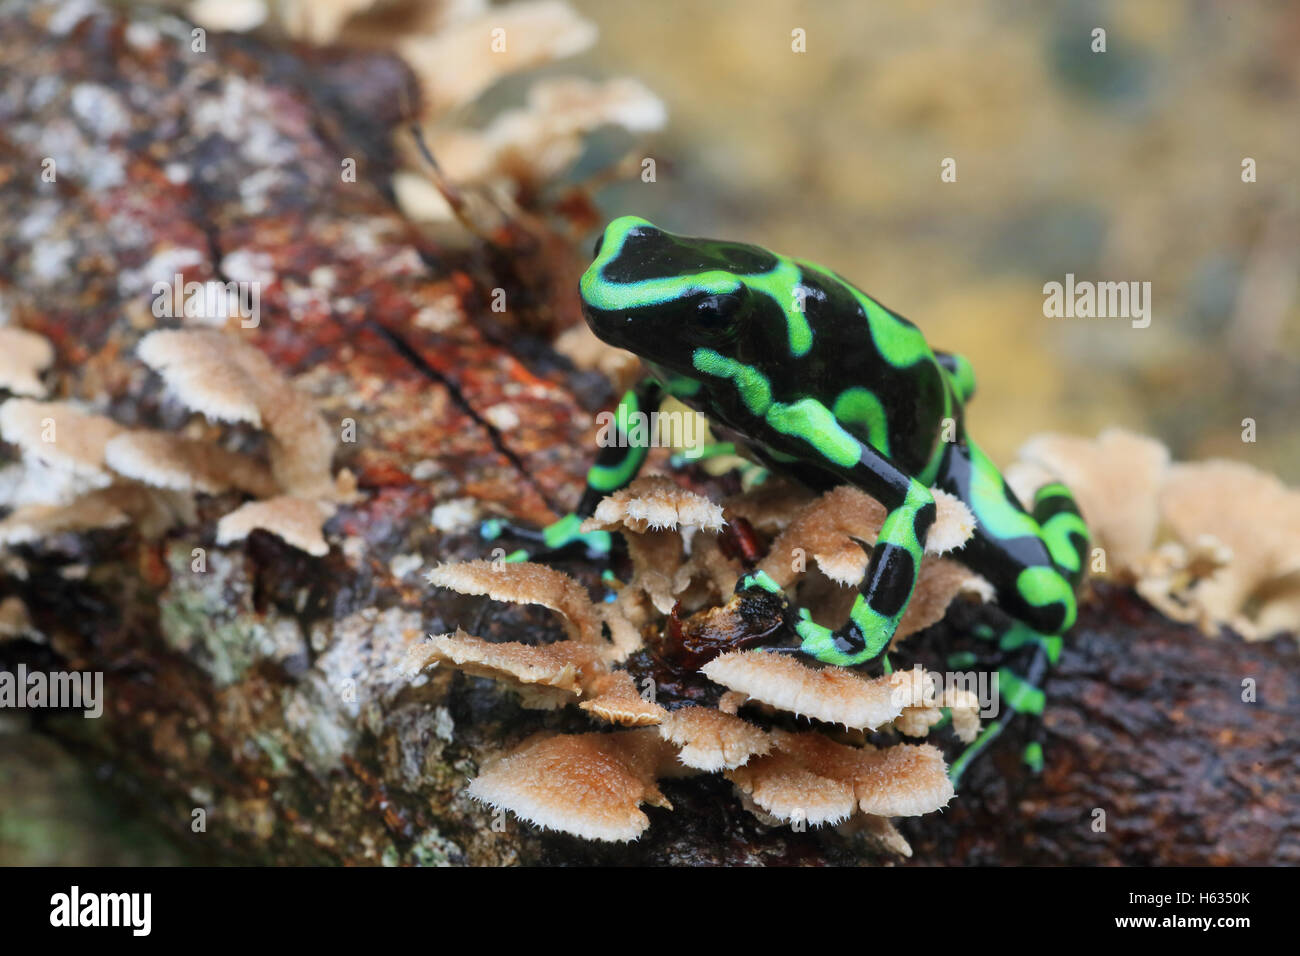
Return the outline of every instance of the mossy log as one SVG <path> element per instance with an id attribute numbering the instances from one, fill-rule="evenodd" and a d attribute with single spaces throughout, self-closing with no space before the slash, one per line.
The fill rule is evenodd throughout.
<path id="1" fill-rule="evenodd" d="M 384 55 L 276 47 L 216 33 L 194 54 L 184 22 L 161 14 L 98 12 L 68 23 L 11 3 L 0 26 L 0 169 L 0 298 L 11 322 L 49 337 L 57 352 L 55 397 L 84 400 L 128 425 L 175 428 L 187 418 L 132 353 L 141 335 L 156 325 L 148 294 L 153 281 L 221 279 L 250 262 L 266 277 L 256 343 L 314 397 L 333 428 L 355 422 L 356 441 L 341 441 L 335 463 L 357 475 L 360 497 L 330 520 L 331 554 L 313 559 L 260 532 L 235 548 L 214 545 L 215 522 L 234 499 L 201 498 L 197 522 L 148 541 L 130 528 L 59 537 L 13 550 L 27 576 L 6 575 L 0 588 L 23 599 L 46 642 L 0 642 L 0 664 L 104 671 L 107 702 L 101 720 L 46 714 L 39 725 L 109 772 L 115 785 L 172 832 L 195 859 L 266 863 L 846 863 L 883 861 L 842 835 L 762 827 L 717 779 L 665 783 L 676 811 L 648 810 L 653 826 L 635 845 L 598 845 L 494 819 L 462 794 L 481 757 L 539 728 L 586 728 L 582 714 L 528 712 L 493 685 L 440 669 L 420 687 L 389 679 L 387 667 L 414 636 L 465 626 L 486 637 L 550 639 L 558 630 L 551 616 L 427 589 L 417 571 L 437 561 L 483 556 L 472 515 L 502 514 L 536 524 L 573 505 L 580 485 L 591 411 L 611 398 L 604 379 L 572 370 L 537 331 L 573 320 L 576 253 L 560 240 L 443 250 L 413 230 L 392 204 L 392 133 L 413 93 L 405 67 Z M 1293 640 L 1250 645 L 1228 635 L 1214 641 L 1167 621 L 1120 587 L 1096 589 L 1048 687 L 1046 771 L 1036 777 L 1021 767 L 1016 729 L 974 768 L 950 810 L 906 823 L 918 863 L 1300 863 L 1299 741 L 1300 677 Z M 940 663 L 979 611 L 962 608 L 914 643 Z M 504 318 L 486 306 L 498 287 L 513 305 Z M 460 501 L 451 519 L 430 521 L 435 505 Z M 1258 681 L 1258 702 L 1242 703 L 1242 679 Z M 58 157 L 56 181 L 42 183 L 43 160 Z M 355 183 L 339 174 L 347 158 L 357 162 Z M 1095 809 L 1107 811 L 1105 831 L 1094 829 Z"/>

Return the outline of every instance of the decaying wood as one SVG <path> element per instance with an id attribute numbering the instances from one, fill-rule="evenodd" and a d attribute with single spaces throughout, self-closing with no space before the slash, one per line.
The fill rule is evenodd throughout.
<path id="1" fill-rule="evenodd" d="M 849 863 L 882 859 L 844 836 L 766 828 L 744 811 L 721 779 L 665 782 L 675 812 L 651 808 L 649 833 L 632 846 L 596 845 L 495 820 L 462 792 L 483 758 L 539 728 L 587 729 L 577 711 L 538 716 L 487 683 L 440 669 L 416 687 L 390 673 L 410 642 L 463 625 L 486 637 L 548 639 L 560 632 L 551 616 L 428 589 L 415 572 L 437 561 L 484 556 L 474 518 L 500 513 L 538 525 L 573 504 L 580 486 L 591 409 L 609 396 L 604 382 L 574 372 L 529 331 L 572 319 L 574 254 L 559 242 L 453 252 L 422 239 L 394 209 L 386 184 L 393 160 L 388 137 L 411 93 L 405 67 L 381 55 L 293 51 L 227 35 L 209 36 L 207 54 L 189 53 L 183 22 L 146 13 L 97 13 L 54 24 L 46 7 L 10 5 L 0 26 L 0 302 L 11 323 L 47 336 L 56 348 L 56 397 L 81 400 L 132 426 L 174 428 L 186 418 L 132 352 L 157 321 L 149 309 L 153 281 L 223 279 L 250 263 L 266 277 L 256 344 L 313 396 L 333 429 L 354 420 L 358 440 L 341 443 L 334 463 L 355 473 L 361 494 L 330 521 L 331 554 L 312 559 L 259 532 L 239 547 L 215 547 L 215 521 L 236 498 L 202 499 L 199 523 L 147 542 L 128 530 L 61 537 L 15 550 L 27 573 L 0 580 L 3 595 L 20 594 L 46 643 L 0 642 L 0 663 L 104 671 L 108 704 L 100 721 L 45 716 L 41 726 L 113 772 L 113 780 L 200 858 L 279 863 Z M 1247 645 L 1229 635 L 1213 641 L 1163 619 L 1123 590 L 1099 588 L 1049 687 L 1046 772 L 1036 779 L 1020 767 L 1018 729 L 974 769 L 950 810 L 907 822 L 917 863 L 1300 863 L 1300 812 L 1295 787 L 1300 681 L 1294 641 Z M 940 664 L 976 611 L 961 610 L 917 640 L 913 653 Z M 503 288 L 512 307 L 505 317 L 488 312 L 492 289 Z M 470 518 L 430 520 L 434 506 L 451 502 Z M 58 157 L 57 182 L 40 183 L 44 157 Z M 1242 703 L 1241 681 L 1258 681 L 1258 703 Z M 194 809 L 207 810 L 207 832 L 192 832 Z M 193 549 L 205 548 L 207 571 L 191 571 Z M 357 160 L 356 183 L 339 176 L 346 158 Z M 1107 811 L 1106 831 L 1093 830 L 1094 809 Z"/>

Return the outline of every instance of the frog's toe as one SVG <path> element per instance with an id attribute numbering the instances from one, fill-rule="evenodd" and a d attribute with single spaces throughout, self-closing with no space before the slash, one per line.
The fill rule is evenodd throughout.
<path id="1" fill-rule="evenodd" d="M 480 526 L 480 537 L 486 541 L 494 541 L 506 536 L 524 541 L 536 547 L 514 551 L 503 559 L 509 562 L 526 561 L 544 562 L 558 557 L 563 553 L 567 558 L 580 548 L 581 555 L 590 561 L 603 562 L 610 560 L 613 544 L 612 535 L 607 531 L 581 532 L 582 518 L 572 513 L 542 529 L 529 528 L 496 518 L 483 521 Z"/>

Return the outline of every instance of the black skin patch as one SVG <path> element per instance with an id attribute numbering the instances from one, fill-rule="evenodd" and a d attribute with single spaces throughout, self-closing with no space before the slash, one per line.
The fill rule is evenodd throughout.
<path id="1" fill-rule="evenodd" d="M 874 574 L 869 587 L 863 586 L 863 592 L 871 594 L 870 608 L 883 616 L 891 618 L 902 610 L 910 595 L 915 574 L 914 560 L 908 550 L 886 543 L 880 550 Z"/>
<path id="2" fill-rule="evenodd" d="M 717 270 L 740 274 L 763 274 L 775 268 L 778 262 L 772 253 L 759 247 L 733 243 L 692 240 L 683 241 L 653 229 L 640 227 L 629 232 L 620 254 L 604 266 L 603 277 L 609 282 L 630 283 L 657 277 L 677 277 Z"/>

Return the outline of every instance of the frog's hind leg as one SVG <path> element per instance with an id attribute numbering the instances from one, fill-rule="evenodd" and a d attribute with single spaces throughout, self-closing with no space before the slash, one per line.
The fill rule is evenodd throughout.
<path id="1" fill-rule="evenodd" d="M 996 721 L 986 726 L 974 740 L 966 746 L 949 767 L 948 776 L 955 789 L 965 771 L 971 764 L 1010 724 L 1019 713 L 1041 715 L 1045 702 L 1045 697 L 1039 687 L 1055 658 L 1051 642 L 1037 642 L 1032 659 L 1023 677 L 1006 668 L 1001 668 L 998 673 L 998 691 L 1003 703 L 1002 710 Z M 1035 771 L 1041 768 L 1041 746 L 1035 742 L 1027 745 L 1025 759 Z"/>
<path id="2" fill-rule="evenodd" d="M 999 687 L 1005 706 L 1003 716 L 986 730 L 955 762 L 950 774 L 955 781 L 973 757 L 986 747 L 1018 712 L 1040 713 L 1044 698 L 1039 685 L 1061 649 L 1061 635 L 1074 624 L 1077 614 L 1075 590 L 1082 577 L 1089 539 L 1087 528 L 1067 487 L 1054 483 L 1042 488 L 1036 493 L 1032 515 L 1025 510 L 995 467 L 977 446 L 969 440 L 950 448 L 937 486 L 960 497 L 970 506 L 978 522 L 974 535 L 956 556 L 994 585 L 999 606 L 1019 622 L 1001 639 L 1004 651 L 1032 642 L 1035 646 L 1033 657 L 1023 677 L 1006 667 L 999 671 Z"/>
<path id="3" fill-rule="evenodd" d="M 1039 488 L 1034 496 L 1033 517 L 1039 525 L 1053 565 L 1076 589 L 1084 574 L 1084 561 L 1089 547 L 1090 535 L 1073 495 L 1064 484 L 1053 482 Z"/>
<path id="4" fill-rule="evenodd" d="M 871 552 L 867 570 L 846 622 L 836 631 L 814 622 L 806 612 L 799 611 L 792 622 L 801 640 L 799 650 L 821 662 L 841 666 L 858 666 L 879 657 L 889 644 L 910 601 L 920 569 L 926 537 L 937 512 L 930 489 L 895 466 L 883 453 L 841 431 L 836 433 L 839 461 L 829 460 L 820 467 L 826 474 L 810 481 L 851 483 L 871 494 L 889 509 Z M 807 399 L 803 403 L 820 410 L 782 420 L 783 430 L 816 445 L 831 428 L 832 416 L 824 407 Z M 820 425 L 821 431 L 803 431 L 815 423 Z"/>

